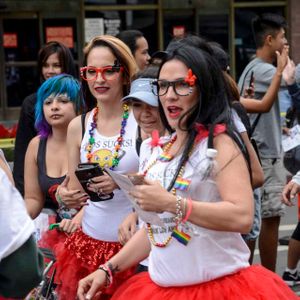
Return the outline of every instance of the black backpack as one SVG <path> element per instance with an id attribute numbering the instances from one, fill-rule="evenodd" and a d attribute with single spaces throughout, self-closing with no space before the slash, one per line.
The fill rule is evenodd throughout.
<path id="1" fill-rule="evenodd" d="M 255 129 L 261 116 L 261 114 L 258 114 L 252 125 L 253 126 L 251 126 L 249 118 L 245 109 L 243 105 L 238 101 L 233 101 L 232 104 L 233 109 L 235 110 L 245 127 L 250 141 L 255 151 L 260 162 L 261 164 L 261 161 L 257 145 L 255 140 L 252 136 Z"/>

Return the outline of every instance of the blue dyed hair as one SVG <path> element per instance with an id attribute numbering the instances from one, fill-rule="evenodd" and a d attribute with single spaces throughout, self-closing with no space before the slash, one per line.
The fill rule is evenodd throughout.
<path id="1" fill-rule="evenodd" d="M 37 101 L 35 107 L 35 126 L 39 134 L 43 137 L 47 137 L 52 134 L 52 129 L 46 120 L 44 115 L 43 106 L 45 101 L 49 96 L 54 95 L 66 94 L 70 100 L 70 101 L 74 103 L 75 109 L 76 114 L 78 114 L 84 109 L 85 105 L 83 98 L 82 90 L 79 81 L 72 76 L 67 74 L 61 74 L 50 78 L 43 83 L 38 90 L 37 95 Z"/>

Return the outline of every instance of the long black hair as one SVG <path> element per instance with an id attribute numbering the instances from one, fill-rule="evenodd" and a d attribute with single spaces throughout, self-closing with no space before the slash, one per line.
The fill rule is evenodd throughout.
<path id="1" fill-rule="evenodd" d="M 172 51 L 167 53 L 160 67 L 160 71 L 165 62 L 175 59 L 180 61 L 186 65 L 188 69 L 191 69 L 193 73 L 197 78 L 195 86 L 199 89 L 198 100 L 179 120 L 179 126 L 181 130 L 185 130 L 188 134 L 188 138 L 185 144 L 182 156 L 173 179 L 167 190 L 171 190 L 175 182 L 181 168 L 189 158 L 189 154 L 192 149 L 196 137 L 198 132 L 194 125 L 199 123 L 205 126 L 209 132 L 209 140 L 213 141 L 213 133 L 215 125 L 221 123 L 226 125 L 226 133 L 237 143 L 243 154 L 247 152 L 242 140 L 233 123 L 232 118 L 232 113 L 230 105 L 230 92 L 224 78 L 222 71 L 218 64 L 209 51 L 194 47 L 185 43 L 180 43 L 177 48 Z M 162 121 L 166 128 L 170 128 L 164 113 L 161 103 L 159 101 L 159 109 Z M 249 157 L 247 154 L 245 157 L 249 164 Z M 185 124 L 181 121 L 184 119 L 186 120 Z M 208 146 L 213 147 L 213 142 Z"/>

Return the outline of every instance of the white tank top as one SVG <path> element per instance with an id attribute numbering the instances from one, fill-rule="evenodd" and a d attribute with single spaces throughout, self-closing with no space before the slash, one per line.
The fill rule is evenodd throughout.
<path id="1" fill-rule="evenodd" d="M 183 245 L 173 238 L 169 244 L 162 249 L 151 244 L 151 250 L 149 258 L 149 273 L 152 280 L 161 286 L 180 286 L 191 285 L 212 280 L 219 277 L 235 272 L 240 269 L 248 266 L 249 250 L 240 233 L 210 230 L 187 222 L 194 228 L 194 233 L 187 246 Z M 213 202 L 217 202 L 221 200 L 216 184 L 213 180 L 203 181 L 204 172 L 207 168 L 208 160 L 206 156 L 207 142 L 206 138 L 197 145 L 185 167 L 183 178 L 192 180 L 187 191 L 183 192 L 177 191 L 177 195 L 184 197 L 190 197 L 194 200 Z M 167 189 L 176 170 L 181 157 L 177 157 L 169 162 L 164 162 L 158 161 L 147 173 L 147 179 L 159 180 L 163 187 Z M 162 243 L 170 236 L 175 225 L 173 219 L 174 215 L 170 213 L 166 212 L 159 215 L 166 227 L 152 226 L 155 241 Z M 153 162 L 162 151 L 160 147 L 152 149 L 147 139 L 142 145 L 140 162 L 145 166 L 144 161 Z"/>
<path id="2" fill-rule="evenodd" d="M 118 241 L 118 226 L 132 210 L 132 207 L 129 201 L 121 190 L 115 189 L 113 199 L 107 201 L 97 202 L 88 201 L 89 205 L 85 207 L 82 224 L 82 229 L 84 233 L 96 239 L 104 241 L 109 241 L 113 242 Z M 120 159 L 119 164 L 114 170 L 115 172 L 122 173 L 132 173 L 138 171 L 138 164 L 139 158 L 136 152 L 136 141 L 137 125 L 132 112 L 130 112 L 126 127 L 122 145 L 118 155 Z M 114 147 L 119 136 L 108 137 L 101 135 L 95 128 L 94 133 L 95 143 L 92 150 L 93 158 L 92 160 L 97 161 L 103 167 L 111 167 L 112 163 L 112 155 L 114 152 Z M 93 116 L 93 110 L 88 118 L 86 130 L 82 142 L 80 152 L 81 158 L 81 162 L 87 162 L 86 153 L 87 155 L 86 146 L 88 145 L 89 133 Z"/>

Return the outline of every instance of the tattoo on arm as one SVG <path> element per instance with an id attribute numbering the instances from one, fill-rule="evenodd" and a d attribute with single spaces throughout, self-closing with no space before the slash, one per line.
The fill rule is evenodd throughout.
<path id="1" fill-rule="evenodd" d="M 116 275 L 114 274 L 120 272 L 120 270 L 117 264 L 115 267 L 109 262 L 108 261 L 107 266 L 111 271 L 113 276 L 114 275 Z"/>

